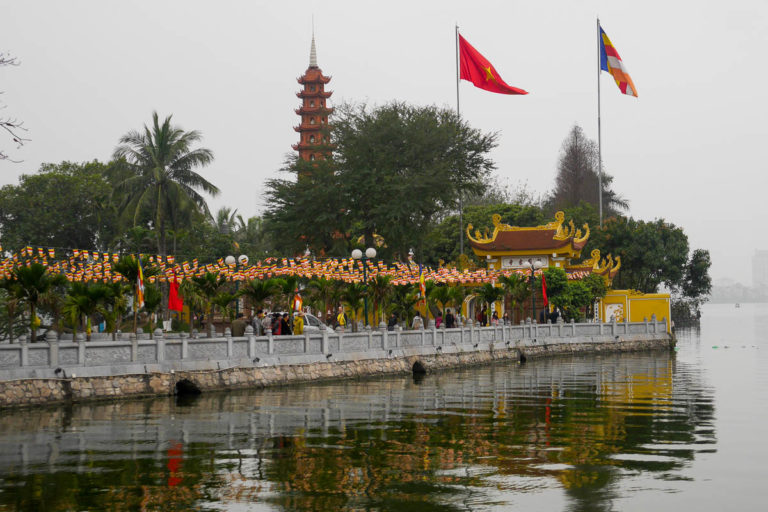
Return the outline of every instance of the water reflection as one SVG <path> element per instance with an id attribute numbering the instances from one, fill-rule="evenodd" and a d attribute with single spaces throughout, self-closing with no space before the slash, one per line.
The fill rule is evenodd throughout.
<path id="1" fill-rule="evenodd" d="M 203 507 L 239 510 L 455 510 L 523 507 L 532 510 L 613 510 L 619 495 L 617 483 L 644 475 L 641 485 L 668 491 L 698 453 L 712 449 L 715 442 L 713 394 L 702 382 L 699 368 L 677 363 L 673 353 L 559 359 L 429 375 L 419 380 L 403 377 L 167 399 L 95 404 L 7 413 L 0 420 L 0 510 L 100 510 L 147 509 L 184 510 Z"/>

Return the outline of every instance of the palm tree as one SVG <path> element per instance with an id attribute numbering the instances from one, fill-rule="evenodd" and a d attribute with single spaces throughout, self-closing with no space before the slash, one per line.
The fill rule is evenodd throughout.
<path id="1" fill-rule="evenodd" d="M 374 317 L 374 324 L 378 324 L 380 317 L 383 321 L 383 316 L 381 310 L 392 288 L 390 276 L 377 275 L 368 281 L 369 294 L 373 301 Z"/>
<path id="2" fill-rule="evenodd" d="M 477 294 L 482 301 L 487 305 L 489 314 L 491 309 L 491 305 L 501 299 L 504 295 L 504 289 L 500 287 L 496 287 L 494 284 L 486 283 L 477 290 Z"/>
<path id="3" fill-rule="evenodd" d="M 523 306 L 524 302 L 530 295 L 530 286 L 528 280 L 517 274 L 511 274 L 508 276 L 501 275 L 498 279 L 499 282 L 505 290 L 505 294 L 511 298 L 512 308 L 519 308 L 521 317 L 523 314 Z"/>
<path id="4" fill-rule="evenodd" d="M 134 291 L 134 298 L 133 309 L 134 315 L 133 330 L 136 334 L 137 328 L 138 308 L 135 301 L 136 295 L 136 290 L 139 272 L 139 262 L 137 258 L 132 255 L 121 257 L 118 262 L 114 264 L 112 268 L 115 273 L 122 275 Z M 148 266 L 150 260 L 146 255 L 141 258 L 142 272 L 145 280 L 152 276 L 157 275 L 160 271 L 155 267 Z"/>
<path id="5" fill-rule="evenodd" d="M 154 327 L 153 318 L 159 309 L 163 299 L 163 294 L 158 285 L 149 284 L 145 286 L 144 303 L 144 308 L 148 315 L 148 328 L 150 339 L 153 339 L 153 331 Z"/>
<path id="6" fill-rule="evenodd" d="M 101 311 L 101 304 L 107 295 L 109 290 L 103 285 L 79 282 L 73 282 L 63 308 L 63 312 L 73 326 L 73 341 L 76 339 L 77 329 L 83 317 L 85 317 L 86 323 L 86 330 L 87 340 L 91 341 L 91 317 L 96 313 Z"/>
<path id="7" fill-rule="evenodd" d="M 340 298 L 343 300 L 347 308 L 351 309 L 353 320 L 353 331 L 357 331 L 357 311 L 363 307 L 363 301 L 367 293 L 366 287 L 361 283 L 349 283 L 343 291 Z"/>
<path id="8" fill-rule="evenodd" d="M 198 131 L 185 131 L 171 124 L 171 115 L 160 124 L 157 112 L 153 112 L 153 124 L 151 129 L 145 125 L 143 132 L 131 131 L 120 138 L 120 143 L 114 151 L 114 159 L 124 159 L 132 172 L 130 176 L 120 183 L 118 189 L 126 193 L 124 210 L 132 214 L 134 226 L 138 223 L 142 211 L 151 207 L 157 239 L 158 254 L 166 256 L 166 234 L 167 220 L 175 211 L 193 205 L 210 218 L 210 213 L 205 199 L 197 190 L 216 196 L 220 190 L 192 169 L 208 165 L 213 159 L 213 152 L 204 148 L 191 149 L 192 145 L 202 138 Z"/>
<path id="9" fill-rule="evenodd" d="M 21 299 L 29 306 L 30 318 L 31 340 L 36 342 L 36 336 L 38 323 L 36 312 L 39 303 L 53 287 L 65 283 L 66 279 L 63 275 L 57 274 L 50 274 L 47 267 L 38 263 L 32 263 L 31 265 L 18 267 L 13 271 L 13 279 L 17 282 L 18 286 L 14 288 L 18 298 Z"/>
<path id="10" fill-rule="evenodd" d="M 437 305 L 439 304 L 439 308 L 443 317 L 445 317 L 445 309 L 452 300 L 450 287 L 446 285 L 434 285 L 428 293 L 428 299 L 432 304 Z"/>
<path id="11" fill-rule="evenodd" d="M 232 210 L 230 207 L 221 207 L 216 213 L 214 220 L 214 224 L 218 233 L 225 235 L 233 235 L 240 229 L 244 227 L 243 217 L 237 214 L 237 209 Z"/>
<path id="12" fill-rule="evenodd" d="M 211 301 L 212 304 L 216 306 L 223 317 L 229 319 L 230 325 L 233 320 L 234 313 L 234 309 L 232 306 L 233 302 L 237 299 L 237 295 L 224 291 L 223 291 L 216 294 Z"/>
<path id="13" fill-rule="evenodd" d="M 24 307 L 23 299 L 19 298 L 18 283 L 10 279 L 3 279 L 0 283 L 0 318 L 2 318 L 2 326 L 0 326 L 0 339 L 7 337 L 10 343 L 13 343 L 15 337 L 23 334 L 26 330 L 23 324 L 22 311 Z"/>
<path id="14" fill-rule="evenodd" d="M 104 306 L 101 313 L 104 318 L 106 326 L 106 330 L 112 334 L 112 341 L 116 340 L 116 334 L 127 308 L 128 301 L 126 294 L 131 288 L 129 285 L 123 282 L 114 282 L 105 285 L 108 290 L 104 299 Z"/>
<path id="15" fill-rule="evenodd" d="M 454 307 L 456 309 L 457 313 L 461 313 L 463 303 L 470 291 L 469 287 L 458 285 L 453 286 L 449 287 L 449 292 L 450 302 Z M 457 314 L 457 324 L 460 324 L 460 319 Z"/>
<path id="16" fill-rule="evenodd" d="M 189 280 L 185 280 L 182 284 L 181 294 L 193 305 L 200 308 L 207 317 L 209 329 L 213 324 L 213 310 L 212 306 L 214 298 L 218 295 L 221 289 L 226 283 L 226 279 L 213 273 L 208 272 L 200 276 L 194 276 Z"/>
<path id="17" fill-rule="evenodd" d="M 319 309 L 322 315 L 326 315 L 329 310 L 328 305 L 333 301 L 336 285 L 335 281 L 324 278 L 318 278 L 310 281 L 307 286 L 311 300 L 315 302 L 315 306 Z M 326 323 L 330 323 L 330 318 L 325 318 Z M 321 304 L 323 308 L 319 308 Z"/>
<path id="18" fill-rule="evenodd" d="M 419 301 L 418 292 L 415 285 L 401 285 L 393 286 L 392 291 L 388 299 L 388 307 L 390 311 L 395 313 L 399 317 L 407 321 L 417 302 Z"/>
<path id="19" fill-rule="evenodd" d="M 281 289 L 279 284 L 275 279 L 257 280 L 246 281 L 236 295 L 248 298 L 252 306 L 257 309 L 263 309 L 267 301 L 277 295 Z"/>

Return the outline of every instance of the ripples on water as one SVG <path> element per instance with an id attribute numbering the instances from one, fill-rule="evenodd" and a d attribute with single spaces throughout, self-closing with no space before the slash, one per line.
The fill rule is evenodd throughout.
<path id="1" fill-rule="evenodd" d="M 766 400 L 753 392 L 768 384 L 760 336 L 768 316 L 763 306 L 746 306 L 735 312 L 722 306 L 707 307 L 701 330 L 680 333 L 679 351 L 555 359 L 440 373 L 422 378 L 398 377 L 307 386 L 203 395 L 191 401 L 159 399 L 4 412 L 0 420 L 0 510 L 187 510 L 192 509 L 247 510 L 641 510 L 696 506 L 696 510 L 721 510 L 724 504 L 740 504 L 742 510 L 755 510 L 763 484 L 756 475 L 764 439 Z M 716 500 L 717 490 L 731 493 L 726 502 Z"/>

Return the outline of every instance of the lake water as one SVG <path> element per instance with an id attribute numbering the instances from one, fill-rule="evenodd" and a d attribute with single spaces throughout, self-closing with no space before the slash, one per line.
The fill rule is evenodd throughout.
<path id="1" fill-rule="evenodd" d="M 686 510 L 696 511 L 765 510 L 768 497 L 766 477 L 768 405 L 768 304 L 706 305 L 700 330 L 679 332 L 677 351 L 558 359 L 482 367 L 429 375 L 419 380 L 402 376 L 370 380 L 202 395 L 193 400 L 157 399 L 2 412 L 0 418 L 0 510 L 226 510 L 230 511 L 327 510 L 436 511 L 441 510 L 611 511 Z"/>

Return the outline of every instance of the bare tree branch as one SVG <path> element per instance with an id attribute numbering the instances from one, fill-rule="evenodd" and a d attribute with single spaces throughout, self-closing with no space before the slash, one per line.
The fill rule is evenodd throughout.
<path id="1" fill-rule="evenodd" d="M 17 144 L 17 149 L 24 145 L 25 142 L 31 140 L 21 136 L 19 133 L 28 131 L 23 126 L 23 121 L 10 117 L 0 117 L 0 127 L 8 133 L 13 141 Z M 20 64 L 16 57 L 14 57 L 4 52 L 0 52 L 0 66 L 17 66 Z M 21 160 L 13 160 L 0 148 L 0 160 L 8 160 L 18 164 Z M 5 109 L 4 104 L 0 109 Z"/>

